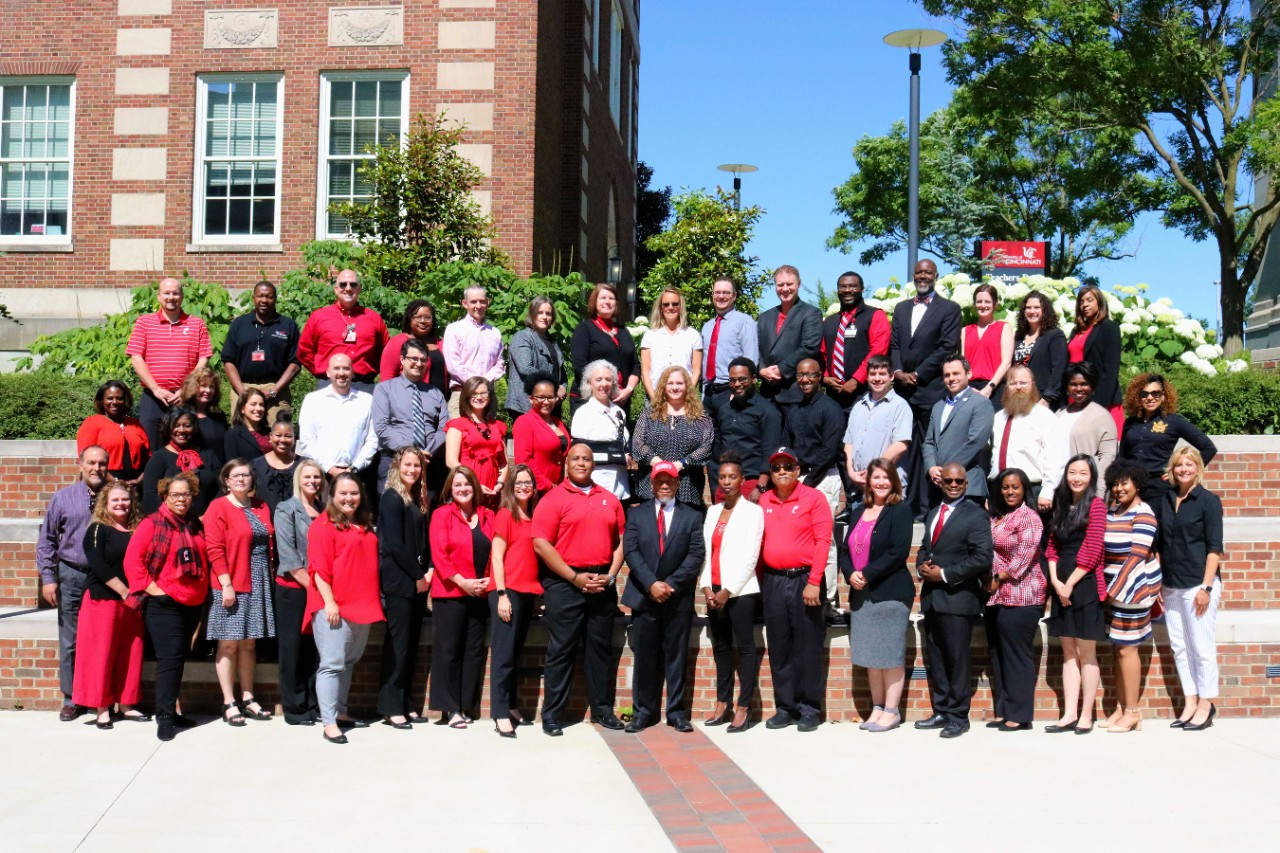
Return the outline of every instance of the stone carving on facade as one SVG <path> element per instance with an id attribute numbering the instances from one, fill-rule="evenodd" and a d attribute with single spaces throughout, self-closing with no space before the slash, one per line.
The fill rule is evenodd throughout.
<path id="1" fill-rule="evenodd" d="M 329 33 L 328 42 L 330 46 L 360 46 L 403 45 L 403 6 L 377 6 L 373 7 L 351 7 L 329 8 Z"/>
<path id="2" fill-rule="evenodd" d="M 205 11 L 205 32 L 204 47 L 208 49 L 275 48 L 278 43 L 278 9 L 258 9 L 252 10 Z"/>

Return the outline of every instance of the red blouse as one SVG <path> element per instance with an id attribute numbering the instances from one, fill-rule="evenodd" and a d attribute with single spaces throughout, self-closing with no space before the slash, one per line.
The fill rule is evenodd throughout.
<path id="1" fill-rule="evenodd" d="M 971 381 L 990 380 L 1002 364 L 1001 345 L 1005 321 L 994 321 L 988 326 L 983 334 L 979 336 L 977 323 L 968 325 L 964 328 L 964 351 L 972 369 Z"/>
<path id="2" fill-rule="evenodd" d="M 509 510 L 503 508 L 498 511 L 493 523 L 494 538 L 501 537 L 506 545 L 503 560 L 505 589 L 523 593 L 541 594 L 543 589 L 539 581 L 539 564 L 533 546 L 532 519 L 516 520 Z M 489 591 L 496 589 L 496 582 L 491 571 Z"/>
<path id="3" fill-rule="evenodd" d="M 311 526 L 308 533 L 308 569 L 311 577 L 323 579 L 331 588 L 333 597 L 343 619 L 356 624 L 370 624 L 383 621 L 385 617 L 382 609 L 378 565 L 378 545 L 375 533 L 354 525 L 340 531 L 328 517 L 327 513 L 322 513 Z M 304 633 L 310 633 L 314 613 L 324 610 L 324 601 L 314 581 L 309 588 L 303 624 Z"/>
<path id="4" fill-rule="evenodd" d="M 470 579 L 480 577 L 475 569 L 472 538 L 473 530 L 467 523 L 456 503 L 450 502 L 439 507 L 432 513 L 429 531 L 430 550 L 434 571 L 431 588 L 431 598 L 457 598 L 467 595 L 451 579 L 455 574 Z M 480 531 L 491 540 L 494 534 L 494 516 L 492 511 L 483 506 L 478 509 Z M 491 574 L 487 565 L 486 573 Z"/>
<path id="5" fill-rule="evenodd" d="M 536 412 L 530 410 L 514 420 L 512 428 L 514 443 L 515 464 L 528 464 L 535 475 L 536 487 L 539 494 L 544 494 L 564 479 L 564 461 L 569 443 L 569 432 L 558 418 L 553 421 L 562 433 L 558 436 L 550 425 Z"/>
<path id="6" fill-rule="evenodd" d="M 140 475 L 150 456 L 149 441 L 140 420 L 127 416 L 122 423 L 118 423 L 104 415 L 92 414 L 82 423 L 77 433 L 77 453 L 81 453 L 90 446 L 101 446 L 108 454 L 108 470 L 121 471 L 129 468 Z M 127 466 L 125 454 L 126 443 L 128 450 Z"/>
<path id="7" fill-rule="evenodd" d="M 499 420 L 486 423 L 484 430 L 479 427 L 469 418 L 458 417 L 447 422 L 446 429 L 456 429 L 462 433 L 462 441 L 459 456 L 460 464 L 471 468 L 475 471 L 482 486 L 492 488 L 496 487 L 499 471 L 507 466 L 505 447 L 506 424 Z M 488 438 L 484 434 L 485 430 L 489 433 Z"/>
<path id="8" fill-rule="evenodd" d="M 1074 335 L 1068 342 L 1068 355 L 1070 364 L 1085 360 L 1084 352 L 1087 341 L 1095 326 L 1092 327 Z"/>

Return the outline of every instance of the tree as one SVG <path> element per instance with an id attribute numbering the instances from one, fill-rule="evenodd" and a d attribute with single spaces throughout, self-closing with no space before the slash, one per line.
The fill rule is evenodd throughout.
<path id="1" fill-rule="evenodd" d="M 1118 129 L 1136 133 L 1156 165 L 1151 174 L 1163 181 L 1171 197 L 1163 220 L 1195 240 L 1212 240 L 1218 252 L 1225 347 L 1229 355 L 1242 349 L 1245 299 L 1257 276 L 1268 238 L 1280 214 L 1280 187 L 1271 180 L 1258 195 L 1252 177 L 1280 167 L 1277 137 L 1280 120 L 1280 103 L 1266 97 L 1262 79 L 1275 72 L 1278 29 L 1276 0 L 1003 0 L 921 0 L 929 13 L 953 17 L 964 30 L 964 40 L 951 42 L 944 51 L 949 78 L 972 93 L 974 114 L 995 121 L 1035 109 L 1047 100 L 1056 104 L 1081 133 Z"/>
<path id="2" fill-rule="evenodd" d="M 351 233 L 365 247 L 365 271 L 375 276 L 384 285 L 401 290 L 411 290 L 419 278 L 433 268 L 452 261 L 504 265 L 506 259 L 490 245 L 495 234 L 492 219 L 483 213 L 471 191 L 485 179 L 482 171 L 456 151 L 464 129 L 446 126 L 444 114 L 428 118 L 419 114 L 410 129 L 403 147 L 397 138 L 372 148 L 373 158 L 361 164 L 358 174 L 372 194 L 369 202 L 333 204 L 330 210 L 347 219 Z"/>
<path id="3" fill-rule="evenodd" d="M 738 308 L 751 314 L 767 280 L 767 272 L 758 266 L 759 258 L 745 255 L 755 225 L 765 211 L 755 205 L 735 211 L 732 193 L 717 188 L 713 196 L 702 190 L 689 191 L 673 197 L 674 220 L 666 230 L 647 239 L 647 248 L 660 254 L 659 259 L 640 284 L 641 294 L 650 302 L 666 287 L 677 287 L 684 295 L 691 325 L 699 326 L 715 313 L 710 296 L 715 277 L 726 274 L 739 286 Z"/>
<path id="4" fill-rule="evenodd" d="M 641 282 L 660 257 L 656 251 L 649 249 L 647 245 L 649 238 L 661 233 L 671 214 L 671 204 L 672 188 L 668 186 L 658 189 L 650 188 L 654 169 L 640 160 L 637 164 L 636 227 L 635 244 L 637 248 L 635 278 Z"/>

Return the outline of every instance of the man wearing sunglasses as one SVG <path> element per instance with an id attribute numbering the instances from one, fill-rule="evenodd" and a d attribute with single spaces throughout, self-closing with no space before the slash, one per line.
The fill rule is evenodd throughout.
<path id="1" fill-rule="evenodd" d="M 923 619 L 927 672 L 933 715 L 914 724 L 916 729 L 940 731 L 941 738 L 952 739 L 970 730 L 968 718 L 972 696 L 970 647 L 974 620 L 981 614 L 983 605 L 982 578 L 990 572 L 994 554 L 988 513 L 966 497 L 968 477 L 962 464 L 948 461 L 941 466 L 938 480 L 942 501 L 926 515 L 924 532 L 915 564 L 922 583 L 920 597 Z M 984 406 L 990 416 L 990 404 Z"/>
<path id="2" fill-rule="evenodd" d="M 360 286 L 359 277 L 353 270 L 343 269 L 337 276 L 334 283 L 335 303 L 317 310 L 306 320 L 298 342 L 297 361 L 315 376 L 317 390 L 329 385 L 327 374 L 329 360 L 334 354 L 342 353 L 351 357 L 352 388 L 371 394 L 378 370 L 382 352 L 388 341 L 387 327 L 378 313 L 359 304 Z"/>

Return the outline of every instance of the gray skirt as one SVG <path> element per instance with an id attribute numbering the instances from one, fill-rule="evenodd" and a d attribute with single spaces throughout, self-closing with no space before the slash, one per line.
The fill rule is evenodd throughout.
<path id="1" fill-rule="evenodd" d="M 852 664 L 865 668 L 884 669 L 904 666 L 906 639 L 910 613 L 910 607 L 898 601 L 873 602 L 854 596 L 851 602 L 850 627 L 850 656 Z"/>

